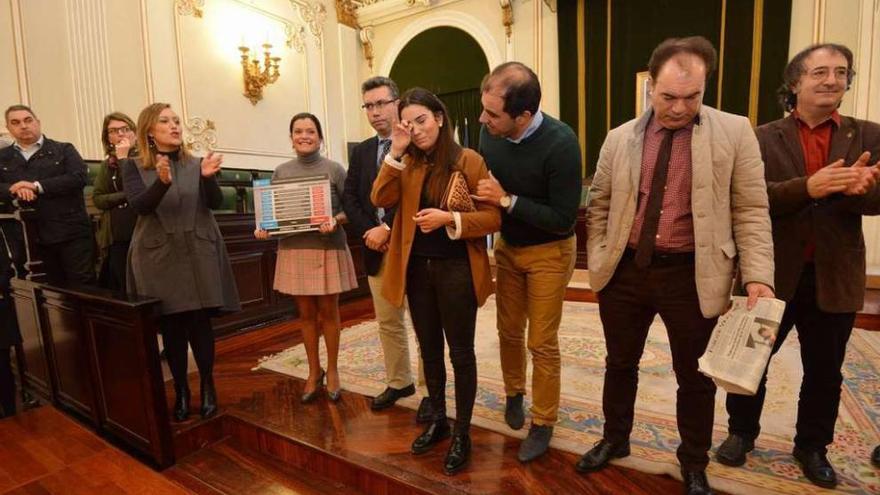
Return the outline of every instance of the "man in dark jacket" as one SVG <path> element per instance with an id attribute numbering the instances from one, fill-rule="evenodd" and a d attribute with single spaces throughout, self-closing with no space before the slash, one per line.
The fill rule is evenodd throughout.
<path id="1" fill-rule="evenodd" d="M 876 185 L 878 166 L 867 166 L 880 158 L 880 125 L 840 115 L 837 110 L 853 79 L 853 54 L 847 47 L 831 43 L 810 46 L 795 56 L 784 70 L 784 87 L 780 90 L 781 102 L 792 115 L 759 127 L 756 131 L 765 167 L 774 245 L 776 295 L 787 303 L 772 353 L 776 353 L 792 328 L 797 328 L 804 371 L 800 392 L 793 455 L 802 467 L 805 476 L 818 486 L 833 488 L 837 482 L 835 471 L 825 455 L 833 440 L 842 386 L 841 369 L 856 313 L 863 307 L 866 279 L 862 216 L 880 214 L 880 189 Z M 726 406 L 729 414 L 729 436 L 718 449 L 717 461 L 730 466 L 742 466 L 760 431 L 760 418 L 765 396 L 766 373 L 755 396 L 728 394 Z"/>
<path id="2" fill-rule="evenodd" d="M 377 209 L 370 201 L 372 186 L 384 157 L 390 149 L 392 128 L 398 121 L 398 105 L 399 93 L 395 81 L 385 77 L 372 77 L 362 84 L 363 107 L 370 124 L 378 134 L 356 145 L 349 160 L 349 167 L 344 190 L 343 206 L 353 232 L 364 240 L 363 256 L 379 329 L 379 334 L 386 366 L 387 388 L 372 400 L 372 410 L 381 410 L 394 405 L 397 400 L 415 394 L 415 382 L 411 369 L 407 331 L 404 322 L 404 309 L 396 307 L 382 296 L 382 266 L 393 223 L 395 209 Z M 430 420 L 430 404 L 425 396 L 421 402 L 417 415 L 417 421 L 422 422 Z"/>
<path id="3" fill-rule="evenodd" d="M 87 167 L 73 145 L 48 139 L 42 134 L 40 122 L 28 106 L 14 104 L 5 111 L 6 126 L 15 140 L 15 144 L 0 151 L 0 200 L 16 199 L 32 204 L 36 212 L 37 244 L 34 251 L 37 259 L 43 262 L 41 270 L 45 272 L 49 283 L 91 284 L 95 281 L 94 264 L 94 242 L 91 225 L 85 207 L 83 192 L 87 176 Z"/>

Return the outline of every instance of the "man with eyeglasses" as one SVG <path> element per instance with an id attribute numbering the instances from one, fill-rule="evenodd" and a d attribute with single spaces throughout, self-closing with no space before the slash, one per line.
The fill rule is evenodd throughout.
<path id="1" fill-rule="evenodd" d="M 784 71 L 780 101 L 790 116 L 758 127 L 756 131 L 765 165 L 774 245 L 776 295 L 788 303 L 772 351 L 776 353 L 793 327 L 797 328 L 804 374 L 801 384 L 793 454 L 808 479 L 820 487 L 833 488 L 837 482 L 835 471 L 825 455 L 833 440 L 842 386 L 841 369 L 856 313 L 863 306 L 866 281 L 862 215 L 880 214 L 880 189 L 876 185 L 880 152 L 880 125 L 840 115 L 837 110 L 853 79 L 853 53 L 845 46 L 829 43 L 810 46 L 791 59 Z M 726 405 L 729 416 L 729 436 L 718 449 L 717 461 L 730 466 L 742 466 L 760 431 L 759 422 L 765 397 L 766 373 L 755 396 L 728 394 Z"/>
<path id="2" fill-rule="evenodd" d="M 87 168 L 73 144 L 55 141 L 44 136 L 41 131 L 41 123 L 30 108 L 24 105 L 13 105 L 5 111 L 6 126 L 15 141 L 13 145 L 0 151 L 0 199 L 15 199 L 30 204 L 36 211 L 37 239 L 36 252 L 49 283 L 93 284 L 95 280 L 93 237 L 91 223 L 86 211 L 83 193 L 87 177 Z"/>
<path id="3" fill-rule="evenodd" d="M 392 406 L 400 399 L 415 394 L 416 389 L 411 368 L 407 331 L 404 322 L 404 308 L 395 306 L 382 296 L 382 269 L 396 209 L 377 209 L 370 201 L 372 186 L 384 158 L 390 149 L 392 128 L 398 123 L 398 108 L 399 92 L 396 83 L 387 77 L 372 77 L 362 84 L 362 105 L 370 124 L 378 134 L 354 146 L 349 161 L 349 167 L 344 189 L 343 206 L 353 231 L 365 241 L 364 260 L 373 301 L 386 368 L 387 388 L 372 400 L 371 406 L 372 410 L 381 410 Z M 430 403 L 425 396 L 420 403 L 416 419 L 418 423 L 431 421 Z"/>

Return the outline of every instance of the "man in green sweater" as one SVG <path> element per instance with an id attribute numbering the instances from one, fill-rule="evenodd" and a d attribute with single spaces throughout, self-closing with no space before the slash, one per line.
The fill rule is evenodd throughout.
<path id="1" fill-rule="evenodd" d="M 547 451 L 557 417 L 560 391 L 560 356 L 557 336 L 565 290 L 574 269 L 576 250 L 574 230 L 581 193 L 581 154 L 576 135 L 567 125 L 539 111 L 541 89 L 537 76 L 526 66 L 517 62 L 508 62 L 497 67 L 483 80 L 480 149 L 490 171 L 490 178 L 479 181 L 476 199 L 502 207 L 503 213 L 501 236 L 494 250 L 497 267 L 497 324 L 500 341 L 500 353 L 506 396 L 505 420 L 512 429 L 519 430 L 524 424 L 523 396 L 526 390 L 526 346 L 531 354 L 533 363 L 532 392 L 532 426 L 517 455 L 521 462 L 531 461 Z"/>

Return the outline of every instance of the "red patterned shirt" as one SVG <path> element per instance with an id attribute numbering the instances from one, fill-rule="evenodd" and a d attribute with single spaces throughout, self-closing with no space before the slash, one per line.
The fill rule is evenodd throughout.
<path id="1" fill-rule="evenodd" d="M 692 161 L 691 152 L 691 141 L 694 121 L 674 133 L 665 189 L 655 244 L 655 250 L 662 252 L 691 252 L 695 250 L 693 219 L 691 209 Z M 665 133 L 661 124 L 652 118 L 645 131 L 638 201 L 638 206 L 628 242 L 629 246 L 633 248 L 637 247 L 650 194 L 657 157 Z"/>

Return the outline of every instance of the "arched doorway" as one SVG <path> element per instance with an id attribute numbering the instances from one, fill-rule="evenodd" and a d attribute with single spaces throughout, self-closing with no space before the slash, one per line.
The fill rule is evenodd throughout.
<path id="1" fill-rule="evenodd" d="M 409 41 L 396 58 L 390 72 L 390 77 L 395 80 L 402 91 L 417 86 L 423 87 L 435 93 L 447 107 L 452 123 L 458 131 L 459 143 L 472 148 L 477 148 L 479 133 L 478 117 L 481 111 L 479 86 L 482 79 L 489 71 L 487 57 L 476 40 L 463 30 L 452 27 L 443 26 L 429 29 L 419 34 Z"/>

